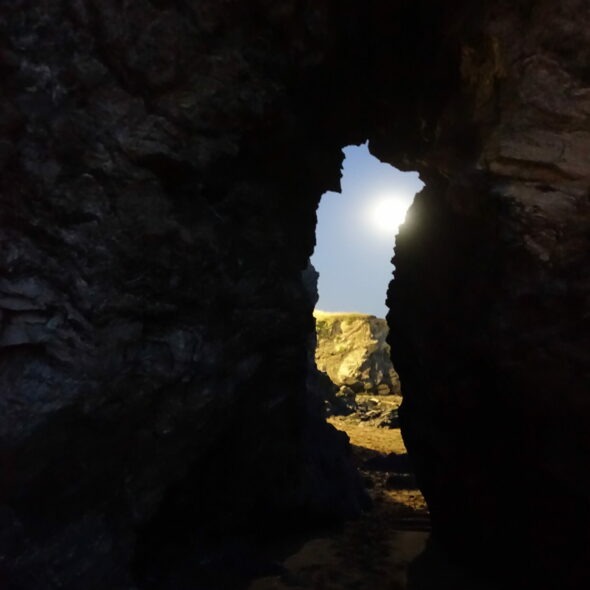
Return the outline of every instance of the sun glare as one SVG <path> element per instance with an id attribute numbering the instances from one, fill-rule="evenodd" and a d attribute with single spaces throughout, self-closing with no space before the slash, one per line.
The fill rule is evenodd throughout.
<path id="1" fill-rule="evenodd" d="M 400 195 L 387 195 L 378 197 L 370 204 L 368 214 L 368 219 L 372 229 L 377 231 L 381 234 L 394 237 L 397 234 L 399 227 L 405 220 L 407 210 L 411 201 Z"/>

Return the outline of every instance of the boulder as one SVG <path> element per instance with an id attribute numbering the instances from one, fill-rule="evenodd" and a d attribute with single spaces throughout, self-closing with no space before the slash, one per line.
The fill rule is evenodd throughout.
<path id="1" fill-rule="evenodd" d="M 358 408 L 356 402 L 356 394 L 350 387 L 342 386 L 336 391 L 332 397 L 327 400 L 328 412 L 329 415 L 334 415 L 347 416 L 356 412 Z"/>
<path id="2" fill-rule="evenodd" d="M 374 394 L 400 394 L 400 385 L 399 378 L 390 360 L 390 348 L 386 341 L 388 328 L 385 320 L 372 315 L 357 313 L 333 313 L 316 310 L 314 314 L 316 322 L 317 344 L 315 357 L 318 368 L 327 374 L 337 386 L 350 388 L 356 393 L 364 392 Z"/>

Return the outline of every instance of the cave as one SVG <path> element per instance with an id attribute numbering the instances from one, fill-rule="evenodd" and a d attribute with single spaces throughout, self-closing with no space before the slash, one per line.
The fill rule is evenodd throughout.
<path id="1" fill-rule="evenodd" d="M 94 0 L 12 1 L 0 12 L 0 188 L 1 210 L 0 350 L 0 585 L 10 590 L 143 590 L 174 587 L 173 575 L 186 553 L 201 563 L 207 556 L 201 540 L 227 542 L 264 523 L 281 527 L 352 519 L 366 508 L 366 493 L 349 459 L 348 442 L 325 423 L 312 355 L 313 302 L 302 276 L 313 248 L 317 204 L 325 190 L 338 190 L 343 146 L 367 141 L 373 156 L 402 170 L 416 170 L 427 185 L 412 206 L 412 231 L 401 231 L 396 242 L 396 275 L 387 294 L 393 360 L 403 382 L 402 431 L 430 510 L 434 537 L 451 562 L 503 587 L 582 588 L 590 584 L 590 439 L 588 306 L 590 221 L 590 6 L 584 0 L 452 1 L 401 0 L 335 1 Z"/>

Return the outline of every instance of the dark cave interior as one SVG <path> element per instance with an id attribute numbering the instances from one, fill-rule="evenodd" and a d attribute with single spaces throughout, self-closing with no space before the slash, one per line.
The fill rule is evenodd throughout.
<path id="1" fill-rule="evenodd" d="M 325 423 L 312 348 L 313 302 L 301 277 L 314 245 L 315 214 L 321 193 L 338 189 L 342 147 L 369 138 L 370 153 L 402 170 L 417 170 L 428 185 L 412 205 L 412 229 L 399 234 L 394 261 L 397 273 L 387 295 L 393 361 L 403 381 L 402 431 L 432 515 L 433 534 L 455 562 L 522 587 L 575 589 L 590 581 L 589 373 L 590 99 L 588 69 L 590 8 L 585 0 L 500 2 L 356 1 L 172 1 L 67 0 L 57 3 L 16 0 L 0 12 L 0 170 L 2 273 L 0 280 L 0 583 L 10 590 L 129 590 L 174 587 L 175 562 L 185 552 L 203 553 L 199 541 L 225 535 L 227 543 L 261 523 L 315 523 L 353 518 L 367 500 L 344 438 Z M 228 496 L 237 479 L 242 493 Z"/>

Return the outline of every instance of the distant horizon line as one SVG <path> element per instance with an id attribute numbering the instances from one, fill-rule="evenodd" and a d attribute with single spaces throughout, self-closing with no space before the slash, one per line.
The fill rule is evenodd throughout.
<path id="1" fill-rule="evenodd" d="M 379 316 L 375 314 L 371 314 L 362 312 L 352 311 L 327 311 L 315 308 L 313 312 L 313 316 L 320 315 L 351 315 L 367 317 L 374 317 L 380 319 L 386 319 L 383 317 Z"/>

